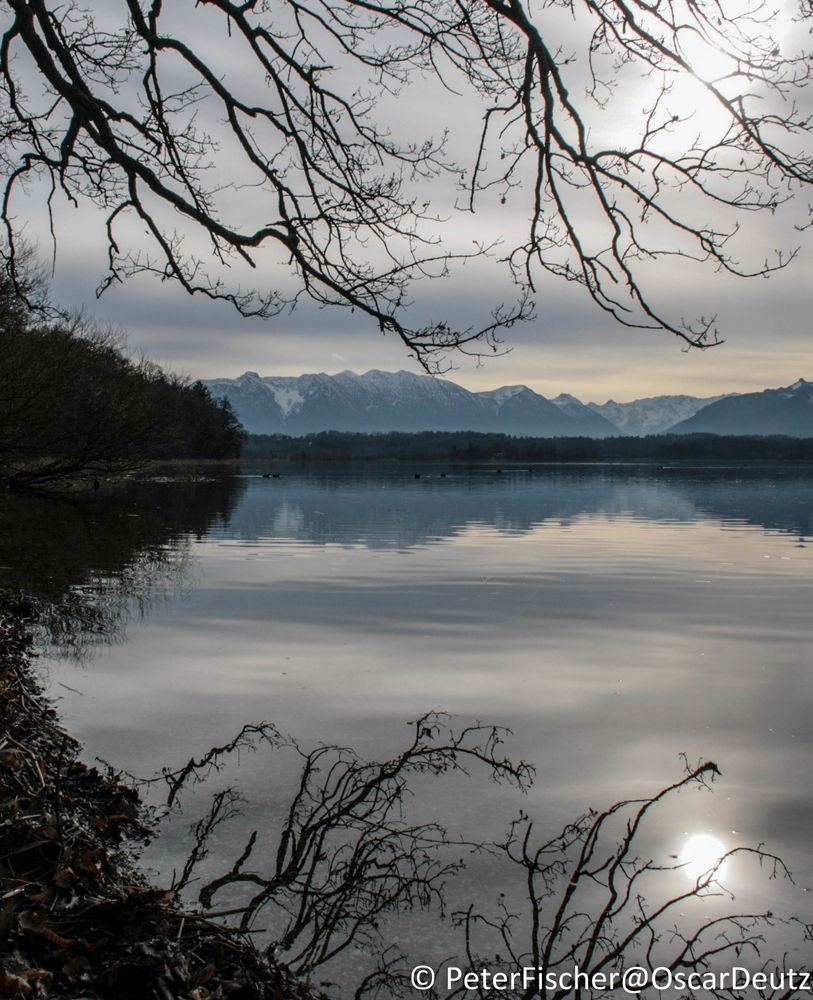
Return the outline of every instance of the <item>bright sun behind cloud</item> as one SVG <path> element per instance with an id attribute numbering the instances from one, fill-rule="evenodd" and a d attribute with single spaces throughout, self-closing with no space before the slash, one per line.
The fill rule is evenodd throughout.
<path id="1" fill-rule="evenodd" d="M 737 72 L 737 62 L 732 56 L 721 48 L 716 47 L 693 32 L 682 32 L 680 47 L 685 58 L 695 74 L 701 79 L 708 82 L 718 81 Z"/>

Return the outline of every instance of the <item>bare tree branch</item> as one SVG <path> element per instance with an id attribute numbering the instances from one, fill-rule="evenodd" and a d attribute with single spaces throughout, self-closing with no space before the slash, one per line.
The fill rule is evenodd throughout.
<path id="1" fill-rule="evenodd" d="M 5 22 L 0 49 L 0 163 L 5 173 L 1 211 L 14 267 L 24 191 L 40 198 L 52 220 L 56 201 L 91 202 L 104 212 L 110 265 L 99 291 L 142 271 L 180 283 L 187 291 L 229 301 L 244 315 L 274 316 L 307 294 L 319 304 L 349 306 L 399 338 L 426 368 L 436 371 L 453 348 L 476 354 L 498 349 L 501 331 L 531 314 L 528 292 L 545 272 L 581 284 L 599 307 L 627 325 L 667 330 L 696 347 L 719 341 L 714 318 L 680 322 L 657 305 L 650 269 L 657 261 L 698 260 L 735 275 L 766 274 L 789 263 L 796 248 L 747 265 L 734 255 L 741 218 L 755 211 L 773 212 L 811 184 L 810 116 L 796 100 L 811 77 L 810 52 L 779 42 L 779 15 L 768 0 L 547 0 L 533 8 L 519 0 L 247 0 L 165 5 L 159 0 L 115 0 L 98 11 L 74 1 L 4 0 Z M 408 323 L 410 283 L 416 278 L 445 276 L 455 260 L 493 254 L 503 233 L 462 254 L 426 194 L 429 185 L 443 175 L 460 180 L 470 211 L 491 194 L 527 197 L 528 238 L 504 256 L 522 290 L 516 306 L 496 307 L 490 320 L 464 330 L 444 319 L 419 328 Z M 402 137 L 382 112 L 382 94 L 412 100 L 411 83 L 420 77 L 483 102 L 483 129 L 469 177 L 448 153 L 445 136 Z M 624 103 L 620 135 L 608 142 L 605 116 L 619 101 L 622 84 L 636 88 L 635 104 Z M 266 271 L 270 263 L 278 280 L 263 278 L 256 292 L 231 279 L 229 268 Z M 211 32 L 221 32 L 221 58 L 208 43 Z"/>
<path id="2" fill-rule="evenodd" d="M 534 774 L 528 765 L 502 756 L 503 730 L 478 724 L 455 731 L 444 717 L 432 713 L 414 722 L 412 738 L 404 750 L 384 761 L 363 761 L 351 749 L 325 745 L 306 752 L 291 740 L 284 744 L 300 760 L 299 784 L 276 831 L 253 830 L 230 867 L 202 885 L 197 893 L 206 919 L 233 918 L 242 932 L 253 932 L 259 915 L 271 934 L 270 949 L 300 977 L 309 977 L 353 945 L 380 957 L 358 985 L 356 998 L 413 996 L 408 957 L 386 942 L 385 918 L 403 910 L 420 909 L 436 919 L 446 914 L 446 882 L 467 867 L 467 858 L 484 851 L 492 861 L 506 860 L 509 868 L 495 913 L 481 897 L 451 917 L 462 933 L 459 951 L 448 962 L 508 974 L 531 968 L 536 974 L 509 987 L 480 983 L 426 994 L 483 1000 L 596 996 L 619 991 L 578 987 L 559 975 L 579 970 L 585 977 L 620 977 L 632 966 L 686 976 L 693 973 L 687 995 L 698 995 L 702 975 L 746 963 L 751 971 L 781 970 L 788 957 L 774 955 L 778 927 L 787 943 L 795 935 L 802 947 L 812 928 L 800 920 L 779 920 L 769 911 L 738 910 L 724 883 L 726 866 L 735 858 L 754 860 L 770 879 L 791 879 L 783 861 L 763 846 L 731 848 L 690 879 L 681 860 L 656 861 L 645 853 L 646 827 L 670 800 L 693 789 L 708 790 L 719 771 L 711 761 L 688 767 L 682 777 L 647 798 L 621 800 L 599 812 L 589 811 L 551 837 L 537 838 L 537 823 L 523 812 L 512 822 L 503 843 L 452 837 L 440 822 L 412 823 L 403 807 L 413 778 L 483 768 L 479 773 L 525 790 Z M 209 835 L 235 807 L 233 791 L 218 791 L 207 814 L 193 828 L 194 846 L 176 886 L 187 886 L 207 852 Z M 174 804 L 182 781 L 206 774 L 252 736 L 245 728 L 236 740 L 169 775 Z M 703 989 L 722 1000 L 735 1000 L 738 991 L 704 979 Z M 800 980 L 782 995 L 787 1000 L 803 991 Z M 658 992 L 651 982 L 641 988 L 642 997 Z M 795 960 L 791 966 L 802 973 L 805 965 Z"/>
<path id="3" fill-rule="evenodd" d="M 251 930 L 259 913 L 267 914 L 276 931 L 272 947 L 297 974 L 309 974 L 353 945 L 370 947 L 379 943 L 379 921 L 400 909 L 444 907 L 443 887 L 447 879 L 464 864 L 449 852 L 486 850 L 482 842 L 453 839 L 439 822 L 411 823 L 404 814 L 404 799 L 410 795 L 409 780 L 419 775 L 467 774 L 470 767 L 482 767 L 490 779 L 526 789 L 534 772 L 527 763 L 510 761 L 500 752 L 505 732 L 498 727 L 473 725 L 454 731 L 444 716 L 432 712 L 411 724 L 412 738 L 405 749 L 387 760 L 366 762 L 349 748 L 323 745 L 306 752 L 290 739 L 284 744 L 300 761 L 299 785 L 272 844 L 266 834 L 254 829 L 231 867 L 202 885 L 198 894 L 204 913 L 234 916 L 242 932 Z M 166 775 L 172 804 L 176 804 L 184 782 L 204 776 L 224 763 L 226 756 L 257 737 L 281 749 L 283 743 L 265 726 L 244 728 L 235 740 Z M 232 791 L 219 791 L 209 811 L 193 828 L 194 847 L 176 884 L 179 889 L 190 883 L 196 867 L 208 852 L 207 839 L 236 804 Z M 393 978 L 399 958 L 394 951 L 363 989 L 366 994 Z M 251 866 L 257 855 L 274 860 L 270 873 Z M 217 898 L 227 891 L 230 902 L 225 912 L 217 907 Z M 244 901 L 232 903 L 236 893 Z"/>

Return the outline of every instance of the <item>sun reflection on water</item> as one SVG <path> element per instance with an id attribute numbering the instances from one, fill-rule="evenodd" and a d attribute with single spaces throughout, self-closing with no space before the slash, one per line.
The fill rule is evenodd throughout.
<path id="1" fill-rule="evenodd" d="M 681 871 L 693 882 L 704 881 L 713 875 L 713 880 L 718 880 L 724 875 L 727 865 L 727 861 L 720 864 L 720 860 L 726 855 L 727 849 L 724 843 L 717 837 L 708 833 L 699 833 L 689 836 L 679 856 Z"/>

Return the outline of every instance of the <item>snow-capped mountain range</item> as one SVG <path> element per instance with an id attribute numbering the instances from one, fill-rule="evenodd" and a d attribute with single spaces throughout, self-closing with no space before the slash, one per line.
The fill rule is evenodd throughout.
<path id="1" fill-rule="evenodd" d="M 699 415 L 724 405 L 725 425 L 740 428 L 717 433 L 764 433 L 807 434 L 807 425 L 801 418 L 805 404 L 795 402 L 797 397 L 806 400 L 813 390 L 813 384 L 801 380 L 784 390 L 768 390 L 764 393 L 724 397 L 659 396 L 626 403 L 585 404 L 567 393 L 550 400 L 524 385 L 504 386 L 490 391 L 472 392 L 449 380 L 402 371 L 393 373 L 373 370 L 361 375 L 346 370 L 336 375 L 308 374 L 295 377 L 262 376 L 250 371 L 234 379 L 223 378 L 202 380 L 216 398 L 228 398 L 241 422 L 250 433 L 299 435 L 327 430 L 368 432 L 472 430 L 541 437 L 638 435 L 663 433 L 672 429 L 705 430 L 705 426 L 691 426 Z M 735 412 L 737 402 L 759 397 L 770 408 L 771 393 L 778 393 L 775 403 L 782 403 L 787 417 L 773 423 L 786 429 L 754 431 L 739 426 Z M 799 430 L 787 429 L 799 423 Z"/>
<path id="2" fill-rule="evenodd" d="M 716 396 L 701 398 L 685 395 L 666 395 L 639 399 L 632 402 L 620 403 L 610 400 L 603 404 L 587 403 L 588 407 L 599 413 L 616 427 L 623 434 L 633 436 L 641 436 L 664 433 L 680 422 L 689 419 L 702 409 L 724 397 Z"/>
<path id="3" fill-rule="evenodd" d="M 468 430 L 558 436 L 578 434 L 601 437 L 619 433 L 603 416 L 578 403 L 573 412 L 521 385 L 474 393 L 449 380 L 403 372 L 391 373 L 374 370 L 361 375 L 346 371 L 336 375 L 308 374 L 296 377 L 262 377 L 250 371 L 235 379 L 209 379 L 204 382 L 216 398 L 227 397 L 244 426 L 252 433 L 282 433 L 298 435 L 326 430 L 353 431 L 439 431 Z"/>

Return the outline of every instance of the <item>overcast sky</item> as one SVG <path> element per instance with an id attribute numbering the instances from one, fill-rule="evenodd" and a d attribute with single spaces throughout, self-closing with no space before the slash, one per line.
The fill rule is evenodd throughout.
<path id="1" fill-rule="evenodd" d="M 807 211 L 807 200 L 776 217 L 747 218 L 746 248 L 757 261 L 777 245 L 802 248 L 792 267 L 770 278 L 747 281 L 724 277 L 679 260 L 667 258 L 650 273 L 651 287 L 675 317 L 717 314 L 725 343 L 704 352 L 683 350 L 682 342 L 665 332 L 627 330 L 600 312 L 579 288 L 551 277 L 540 278 L 536 296 L 536 319 L 505 334 L 506 353 L 478 366 L 464 358 L 451 356 L 452 378 L 472 389 L 523 382 L 548 397 L 567 390 L 587 401 L 624 400 L 663 393 L 712 394 L 790 384 L 800 376 L 812 378 L 813 241 L 809 234 L 794 229 Z M 372 322 L 341 309 L 319 309 L 304 301 L 295 312 L 264 321 L 241 319 L 229 306 L 188 297 L 181 290 L 145 277 L 112 289 L 97 303 L 93 292 L 104 271 L 104 244 L 94 213 L 57 204 L 59 242 L 53 286 L 54 298 L 126 331 L 129 347 L 192 377 L 235 376 L 249 369 L 265 375 L 292 375 L 315 371 L 420 369 L 397 339 L 382 336 Z M 449 279 L 415 285 L 416 314 L 473 323 L 486 318 L 493 304 L 510 300 L 515 293 L 504 267 L 492 260 L 459 266 Z M 455 124 L 460 161 L 469 162 L 473 151 L 462 147 L 476 134 L 480 113 L 475 105 L 444 93 L 440 101 L 426 84 L 390 107 L 388 113 L 398 131 Z M 511 238 L 525 228 L 529 202 L 517 191 L 503 208 L 485 204 L 474 218 L 449 211 L 439 233 L 452 241 L 478 236 Z M 49 254 L 42 217 L 31 203 L 29 235 Z M 284 267 L 260 264 L 258 283 L 286 284 Z M 601 127 L 621 128 L 616 118 Z"/>

